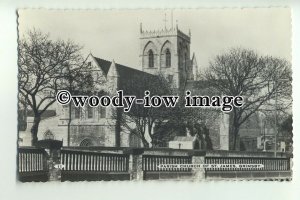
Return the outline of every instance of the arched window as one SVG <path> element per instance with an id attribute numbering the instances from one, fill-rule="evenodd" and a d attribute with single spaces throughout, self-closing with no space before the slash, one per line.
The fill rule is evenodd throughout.
<path id="1" fill-rule="evenodd" d="M 171 65 L 171 54 L 169 49 L 166 49 L 166 67 L 170 67 Z"/>
<path id="2" fill-rule="evenodd" d="M 148 60 L 149 58 L 148 62 L 149 60 L 148 66 L 149 68 L 153 68 L 154 66 L 154 58 L 153 51 L 150 49 L 148 52 Z"/>
<path id="3" fill-rule="evenodd" d="M 75 119 L 79 119 L 80 117 L 80 107 L 75 107 Z"/>
<path id="4" fill-rule="evenodd" d="M 89 139 L 85 139 L 81 141 L 80 146 L 93 146 L 92 143 L 93 142 Z"/>
<path id="5" fill-rule="evenodd" d="M 89 118 L 93 118 L 93 108 L 89 106 L 87 107 L 88 117 Z"/>
<path id="6" fill-rule="evenodd" d="M 167 78 L 168 82 L 171 83 L 173 82 L 173 75 L 168 75 Z"/>

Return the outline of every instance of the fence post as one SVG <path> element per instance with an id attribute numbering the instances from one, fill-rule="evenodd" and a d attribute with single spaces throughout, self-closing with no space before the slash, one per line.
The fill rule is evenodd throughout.
<path id="1" fill-rule="evenodd" d="M 194 177 L 193 179 L 197 181 L 202 180 L 206 179 L 205 178 L 205 169 L 203 168 L 195 167 L 193 168 L 192 169 L 193 177 Z M 192 156 L 192 164 L 205 164 L 205 152 L 194 152 Z"/>
<path id="2" fill-rule="evenodd" d="M 130 180 L 135 180 L 140 181 L 144 179 L 143 172 L 142 163 L 143 165 L 142 155 L 144 151 L 143 149 L 132 149 L 126 153 L 129 153 L 129 170 L 128 168 L 130 175 Z"/>

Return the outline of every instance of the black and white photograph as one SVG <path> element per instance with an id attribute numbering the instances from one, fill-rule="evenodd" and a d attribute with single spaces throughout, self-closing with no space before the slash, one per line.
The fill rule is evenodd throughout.
<path id="1" fill-rule="evenodd" d="M 17 96 L 18 100 L 16 174 L 18 182 L 130 181 L 226 181 L 293 181 L 293 102 L 292 73 L 292 21 L 290 8 L 270 7 L 265 8 L 183 9 L 131 9 L 92 10 L 44 9 L 17 9 L 18 48 Z"/>

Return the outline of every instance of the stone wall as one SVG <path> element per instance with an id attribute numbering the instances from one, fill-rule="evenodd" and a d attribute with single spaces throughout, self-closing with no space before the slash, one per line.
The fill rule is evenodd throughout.
<path id="1" fill-rule="evenodd" d="M 220 132 L 221 120 L 221 115 L 217 115 L 219 116 L 216 116 L 215 120 L 210 122 L 209 124 L 210 124 L 209 128 L 210 132 L 210 136 L 212 141 L 213 147 L 213 149 L 220 149 L 220 136 L 221 130 Z"/>
<path id="2" fill-rule="evenodd" d="M 53 139 L 63 141 L 63 146 L 66 146 L 68 137 L 67 134 L 67 126 L 63 126 L 59 125 L 60 119 L 61 118 L 59 116 L 51 117 L 40 121 L 38 132 L 37 138 L 38 136 L 38 140 L 42 140 L 47 138 L 45 138 L 45 134 L 46 132 L 49 134 L 53 135 Z M 22 140 L 19 142 L 19 146 L 31 146 L 31 129 L 33 122 L 33 117 L 27 117 L 27 127 L 25 131 L 20 131 L 19 134 L 19 138 Z"/>

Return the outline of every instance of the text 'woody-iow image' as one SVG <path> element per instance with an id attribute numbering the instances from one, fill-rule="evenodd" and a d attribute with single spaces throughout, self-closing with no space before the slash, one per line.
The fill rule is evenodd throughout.
<path id="1" fill-rule="evenodd" d="M 17 176 L 19 182 L 110 181 L 145 181 L 149 180 L 164 181 L 244 180 L 263 180 L 290 181 L 292 177 L 293 139 L 291 40 L 291 13 L 290 8 L 276 8 L 212 9 L 171 9 L 101 10 L 68 10 L 22 9 L 18 10 L 18 107 Z"/>

